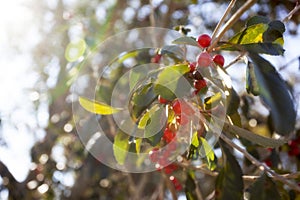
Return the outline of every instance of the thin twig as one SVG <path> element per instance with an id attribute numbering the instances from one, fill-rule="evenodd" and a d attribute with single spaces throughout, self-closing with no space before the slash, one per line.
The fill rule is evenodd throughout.
<path id="1" fill-rule="evenodd" d="M 294 9 L 281 21 L 285 23 L 289 21 L 296 12 L 300 9 L 300 5 L 299 4 L 297 0 L 296 5 L 294 8 Z"/>
<path id="2" fill-rule="evenodd" d="M 150 16 L 150 24 L 152 27 L 156 27 L 156 23 L 154 13 L 154 9 L 156 8 L 154 8 L 152 0 L 149 0 L 149 3 L 151 7 L 151 12 L 149 18 Z"/>
<path id="3" fill-rule="evenodd" d="M 236 2 L 236 0 L 231 0 L 231 1 L 225 11 L 225 12 L 220 20 L 217 25 L 212 34 L 212 42 L 215 39 L 216 35 L 218 32 L 220 28 L 223 24 L 226 19 L 226 17 L 227 17 L 234 6 Z"/>
<path id="4" fill-rule="evenodd" d="M 246 52 L 243 52 L 240 54 L 233 60 L 227 65 L 223 68 L 226 69 L 227 69 L 234 64 L 241 60 L 242 57 L 245 56 Z"/>
<path id="5" fill-rule="evenodd" d="M 273 179 L 277 180 L 287 185 L 292 189 L 296 191 L 300 192 L 300 187 L 296 184 L 290 181 L 284 177 L 276 173 L 269 168 L 266 164 L 262 163 L 255 158 L 244 149 L 242 148 L 238 145 L 233 142 L 223 134 L 219 134 L 221 139 L 232 147 L 239 151 L 250 161 L 262 171 L 264 171 L 269 174 L 273 177 Z"/>
<path id="6" fill-rule="evenodd" d="M 199 166 L 195 166 L 186 162 L 179 162 L 175 164 L 179 165 L 181 167 L 189 169 L 195 170 L 207 175 L 213 176 L 217 176 L 218 174 L 217 172 L 213 172 L 207 169 L 206 165 L 204 164 L 203 164 Z"/>
<path id="7" fill-rule="evenodd" d="M 257 0 L 248 0 L 240 9 L 235 12 L 233 16 L 229 19 L 223 27 L 221 31 L 217 34 L 215 39 L 212 43 L 208 48 L 207 50 L 208 52 L 212 51 L 223 36 L 227 30 L 229 30 L 242 15 L 246 11 L 251 7 L 252 7 Z"/>

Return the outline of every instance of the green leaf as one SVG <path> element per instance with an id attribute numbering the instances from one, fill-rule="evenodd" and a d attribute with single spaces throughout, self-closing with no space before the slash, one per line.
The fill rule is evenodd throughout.
<path id="1" fill-rule="evenodd" d="M 194 147 L 198 148 L 200 143 L 199 144 L 198 134 L 197 130 L 195 133 L 194 131 L 192 138 L 191 143 Z"/>
<path id="2" fill-rule="evenodd" d="M 217 93 L 212 96 L 208 97 L 204 99 L 204 106 L 206 110 L 209 110 L 213 108 L 219 104 L 219 103 L 222 99 L 222 94 L 219 92 Z"/>
<path id="3" fill-rule="evenodd" d="M 269 20 L 263 17 L 257 17 L 252 18 L 248 21 L 247 26 L 245 29 L 238 33 L 229 40 L 228 43 L 221 46 L 221 49 L 226 50 L 244 50 L 252 52 L 269 54 L 272 55 L 281 55 L 284 53 L 284 49 L 282 48 L 283 42 L 283 33 L 285 30 L 284 24 L 279 21 L 273 21 L 269 22 Z"/>
<path id="4" fill-rule="evenodd" d="M 91 100 L 88 99 L 83 97 L 79 97 L 79 102 L 82 107 L 86 110 L 92 113 L 103 115 L 109 115 L 118 112 L 122 110 L 121 108 L 115 108 L 108 105 L 104 103 Z"/>
<path id="5" fill-rule="evenodd" d="M 164 54 L 173 55 L 173 57 L 175 56 L 176 58 L 181 60 L 184 59 L 184 53 L 182 49 L 183 48 L 178 47 L 180 46 L 172 45 L 167 45 L 163 47 L 160 51 L 160 52 L 163 56 Z"/>
<path id="6" fill-rule="evenodd" d="M 196 189 L 195 178 L 195 176 L 194 171 L 189 171 L 187 174 L 187 178 L 185 184 L 185 192 L 187 200 L 197 200 L 197 197 L 195 189 Z"/>
<path id="7" fill-rule="evenodd" d="M 223 168 L 221 170 L 217 178 L 216 182 L 216 186 L 215 199 L 218 200 L 226 200 L 230 199 L 239 200 L 243 199 L 243 185 L 242 172 L 241 168 L 235 158 L 230 151 L 221 140 L 220 144 L 222 148 L 225 159 L 225 164 Z"/>
<path id="8" fill-rule="evenodd" d="M 141 153 L 140 152 L 141 146 L 143 139 L 144 138 L 135 138 L 135 146 L 137 154 Z"/>
<path id="9" fill-rule="evenodd" d="M 123 165 L 127 156 L 130 144 L 129 145 L 129 140 L 130 136 L 119 129 L 114 139 L 113 150 L 115 158 L 120 165 Z"/>
<path id="10" fill-rule="evenodd" d="M 280 200 L 282 199 L 279 193 L 275 183 L 272 180 L 272 179 L 265 174 L 264 174 L 259 178 L 250 186 L 249 191 L 249 196 L 250 196 L 249 200 Z"/>
<path id="11" fill-rule="evenodd" d="M 206 138 L 200 137 L 201 145 L 200 150 L 199 148 L 199 152 L 200 156 L 204 157 L 205 156 L 206 161 L 208 165 L 208 167 L 210 170 L 214 170 L 216 168 L 216 164 L 214 163 L 215 157 L 214 152 L 212 148 L 209 143 L 204 139 Z"/>
<path id="12" fill-rule="evenodd" d="M 260 135 L 254 133 L 245 129 L 232 125 L 226 122 L 225 122 L 223 127 L 223 131 L 227 133 L 230 133 L 234 135 L 237 135 L 246 139 L 259 145 L 266 147 L 271 147 L 273 148 L 281 146 L 288 141 L 284 140 L 285 139 L 275 139 L 264 137 Z"/>
<path id="13" fill-rule="evenodd" d="M 164 99 L 171 100 L 182 96 L 188 92 L 190 91 L 191 86 L 187 80 L 183 75 L 190 71 L 188 65 L 178 64 L 180 65 L 176 65 L 168 66 L 159 74 L 157 79 L 155 83 L 154 90 L 155 93 L 162 96 Z"/>
<path id="14" fill-rule="evenodd" d="M 262 100 L 268 107 L 270 111 L 271 117 L 275 131 L 282 135 L 286 135 L 293 131 L 295 126 L 296 118 L 296 110 L 295 110 L 292 97 L 286 84 L 272 65 L 272 64 L 257 54 L 253 53 L 249 53 L 249 57 L 250 57 L 253 63 L 254 67 L 254 72 L 256 80 L 258 84 L 259 89 L 259 93 Z"/>
<path id="15" fill-rule="evenodd" d="M 129 106 L 129 108 L 134 119 L 138 119 L 142 113 L 146 110 L 157 97 L 157 94 L 154 93 L 154 84 L 152 83 L 147 83 L 147 84 L 139 86 L 135 91 L 133 91 L 132 97 Z"/>
<path id="16" fill-rule="evenodd" d="M 129 83 L 130 91 L 132 91 L 138 82 L 145 78 L 147 75 L 147 68 L 143 67 L 136 67 L 131 70 L 130 69 L 129 79 Z"/>
<path id="17" fill-rule="evenodd" d="M 256 79 L 255 76 L 254 66 L 252 62 L 249 61 L 247 66 L 246 73 L 246 80 L 247 78 L 246 84 L 246 88 L 247 92 L 252 94 L 256 96 L 259 95 L 259 87 Z"/>
<path id="18" fill-rule="evenodd" d="M 72 42 L 68 44 L 66 49 L 65 52 L 65 57 L 67 61 L 72 62 L 76 61 L 77 60 L 83 55 L 86 49 L 86 44 L 84 40 L 82 39 L 79 40 L 75 42 Z"/>
<path id="19" fill-rule="evenodd" d="M 167 121 L 167 117 L 165 114 L 165 110 L 161 105 L 160 107 L 156 107 L 154 111 L 153 109 L 151 113 L 150 111 L 150 116 L 149 120 L 150 122 L 146 125 L 145 130 L 145 139 L 146 137 L 152 146 L 153 146 L 157 145 L 160 141 L 165 129 Z"/>
<path id="20" fill-rule="evenodd" d="M 226 104 L 227 108 L 226 112 L 227 114 L 230 118 L 233 124 L 240 127 L 242 126 L 241 122 L 241 118 L 238 111 L 240 103 L 240 99 L 236 91 L 232 88 L 230 89 L 229 90 L 229 94 L 226 99 Z"/>
<path id="21" fill-rule="evenodd" d="M 247 19 L 246 27 L 248 27 L 252 25 L 261 24 L 261 23 L 264 24 L 268 24 L 270 20 L 266 17 L 262 16 L 255 16 L 251 17 L 248 21 Z"/>
<path id="22" fill-rule="evenodd" d="M 190 45 L 194 46 L 199 47 L 199 45 L 197 41 L 195 40 L 196 39 L 191 37 L 185 36 L 175 39 L 172 43 L 174 44 L 185 45 Z"/>

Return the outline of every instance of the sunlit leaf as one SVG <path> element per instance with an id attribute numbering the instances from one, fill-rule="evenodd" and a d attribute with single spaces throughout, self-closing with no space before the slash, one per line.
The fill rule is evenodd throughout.
<path id="1" fill-rule="evenodd" d="M 283 34 L 285 30 L 284 24 L 279 21 L 270 21 L 266 18 L 257 16 L 252 18 L 248 21 L 245 29 L 238 33 L 234 36 L 225 44 L 221 46 L 221 49 L 228 50 L 244 50 L 259 53 L 263 53 L 273 55 L 281 55 L 284 53 L 284 49 L 282 48 L 283 42 Z"/>
<path id="2" fill-rule="evenodd" d="M 65 51 L 65 57 L 69 62 L 73 62 L 79 59 L 84 53 L 86 49 L 86 44 L 84 40 L 82 39 L 79 40 L 74 42 L 69 43 Z"/>
<path id="3" fill-rule="evenodd" d="M 218 105 L 218 104 L 222 99 L 222 94 L 219 92 L 217 93 L 212 96 L 208 97 L 204 99 L 204 105 L 206 110 L 212 109 L 214 107 Z"/>
<path id="4" fill-rule="evenodd" d="M 141 146 L 143 139 L 144 138 L 135 138 L 135 146 L 137 154 L 141 153 L 140 152 Z"/>
<path id="5" fill-rule="evenodd" d="M 104 115 L 109 115 L 118 112 L 122 110 L 121 108 L 115 108 L 104 103 L 95 101 L 94 100 L 90 100 L 86 98 L 82 97 L 79 97 L 79 102 L 82 107 L 86 110 L 92 113 Z"/>
<path id="6" fill-rule="evenodd" d="M 150 122 L 146 125 L 145 130 L 145 136 L 152 146 L 153 146 L 157 145 L 160 141 L 165 129 L 167 120 L 167 116 L 165 114 L 165 109 L 162 107 L 158 107 L 155 111 L 150 114 L 150 118 L 149 120 Z"/>
<path id="7" fill-rule="evenodd" d="M 195 147 L 199 147 L 199 142 L 198 135 L 197 131 L 195 132 L 194 132 L 192 137 L 191 144 Z"/>
<path id="8" fill-rule="evenodd" d="M 175 44 L 179 44 L 190 45 L 194 46 L 199 47 L 199 45 L 197 41 L 195 40 L 196 39 L 191 37 L 185 36 L 178 38 L 173 41 L 172 43 Z"/>
<path id="9" fill-rule="evenodd" d="M 269 138 L 259 135 L 247 130 L 230 124 L 226 122 L 225 122 L 223 127 L 223 131 L 227 133 L 230 133 L 234 135 L 237 135 L 250 141 L 259 145 L 266 147 L 271 147 L 273 148 L 281 146 L 288 141 L 284 140 L 285 139 L 275 139 Z"/>
<path id="10" fill-rule="evenodd" d="M 129 141 L 130 135 L 127 134 L 120 130 L 118 130 L 117 134 L 114 139 L 113 150 L 116 161 L 120 164 L 123 165 L 127 156 L 130 144 L 129 145 Z"/>
<path id="11" fill-rule="evenodd" d="M 205 138 L 201 137 L 200 136 L 201 146 L 199 150 L 200 155 L 203 157 L 205 157 L 206 161 L 208 165 L 208 167 L 210 170 L 214 170 L 216 166 L 214 162 L 213 162 L 215 159 L 214 151 L 213 150 L 209 143 L 207 142 Z"/>
<path id="12" fill-rule="evenodd" d="M 234 199 L 238 200 L 243 199 L 243 186 L 242 171 L 240 166 L 230 151 L 225 145 L 223 142 L 220 142 L 224 155 L 225 159 L 225 163 L 224 167 L 220 171 L 216 181 L 216 192 L 215 199 L 218 200 L 223 200 Z"/>
<path id="13" fill-rule="evenodd" d="M 148 112 L 146 112 L 141 118 L 139 122 L 138 127 L 140 129 L 145 129 L 146 125 L 147 125 L 148 121 L 150 118 L 150 113 Z"/>
<path id="14" fill-rule="evenodd" d="M 259 178 L 250 186 L 249 191 L 249 196 L 250 196 L 249 200 L 271 200 L 280 200 L 282 199 L 280 194 L 279 193 L 275 183 L 272 180 L 272 179 L 265 174 L 264 174 Z"/>
<path id="15" fill-rule="evenodd" d="M 191 86 L 184 76 L 188 71 L 189 73 L 189 69 L 188 65 L 178 64 L 180 65 L 176 65 L 168 66 L 159 74 L 157 79 L 155 83 L 154 90 L 155 93 L 162 96 L 163 98 L 168 100 L 172 100 L 177 97 L 177 98 L 180 97 L 190 91 Z"/>
<path id="16" fill-rule="evenodd" d="M 275 131 L 282 135 L 290 134 L 289 133 L 294 130 L 296 119 L 296 111 L 293 103 L 293 99 L 285 82 L 284 81 L 272 65 L 272 64 L 257 54 L 253 53 L 249 53 L 249 56 L 253 62 L 255 78 L 258 84 L 259 89 L 259 93 L 262 100 L 268 107 L 270 111 L 271 117 Z"/>

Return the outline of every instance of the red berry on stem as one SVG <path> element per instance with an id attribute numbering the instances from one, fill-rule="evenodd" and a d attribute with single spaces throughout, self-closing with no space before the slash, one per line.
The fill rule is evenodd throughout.
<path id="1" fill-rule="evenodd" d="M 193 74 L 192 74 L 194 79 L 198 80 L 203 79 L 203 78 L 200 72 L 198 71 L 194 71 Z"/>
<path id="2" fill-rule="evenodd" d="M 205 80 L 203 79 L 199 80 L 195 80 L 194 82 L 194 86 L 198 91 L 208 86 L 207 85 L 207 84 Z"/>
<path id="3" fill-rule="evenodd" d="M 213 62 L 221 67 L 225 66 L 224 65 L 225 60 L 223 56 L 219 54 L 215 55 L 213 58 Z"/>
<path id="4" fill-rule="evenodd" d="M 181 113 L 181 105 L 179 104 L 181 104 L 179 100 L 177 98 L 173 103 L 172 105 L 173 109 L 173 112 L 174 110 L 175 114 L 180 115 Z"/>
<path id="5" fill-rule="evenodd" d="M 168 100 L 165 99 L 160 96 L 162 95 L 159 95 L 158 98 L 159 103 L 164 104 L 168 103 Z"/>
<path id="6" fill-rule="evenodd" d="M 201 34 L 203 35 L 200 35 L 197 39 L 198 44 L 203 48 L 205 48 L 209 46 L 211 42 L 211 38 L 210 36 L 206 34 Z"/>
<path id="7" fill-rule="evenodd" d="M 152 162 L 157 162 L 159 158 L 159 148 L 153 148 L 149 153 L 149 157 Z"/>
<path id="8" fill-rule="evenodd" d="M 196 68 L 196 64 L 198 64 L 196 62 L 193 62 L 189 63 L 190 72 L 194 72 Z"/>
<path id="9" fill-rule="evenodd" d="M 207 67 L 211 65 L 212 61 L 212 59 L 209 53 L 205 52 L 202 52 L 198 57 L 198 65 L 201 67 Z"/>
<path id="10" fill-rule="evenodd" d="M 163 135 L 163 139 L 168 143 L 169 143 L 174 139 L 175 135 L 169 128 L 166 128 Z"/>
<path id="11" fill-rule="evenodd" d="M 152 63 L 159 63 L 161 59 L 162 55 L 158 54 L 156 54 L 151 60 Z"/>

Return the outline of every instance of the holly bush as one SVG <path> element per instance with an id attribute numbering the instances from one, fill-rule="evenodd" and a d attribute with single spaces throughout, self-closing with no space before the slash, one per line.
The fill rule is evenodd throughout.
<path id="1" fill-rule="evenodd" d="M 283 166 L 286 159 L 300 159 L 299 133 L 295 132 L 296 112 L 292 91 L 265 55 L 276 56 L 283 55 L 285 25 L 282 21 L 269 19 L 262 16 L 255 16 L 248 19 L 244 27 L 227 40 L 223 40 L 223 36 L 243 12 L 238 11 L 221 27 L 228 14 L 226 11 L 212 35 L 202 34 L 196 38 L 189 36 L 189 29 L 183 25 L 173 28 L 181 34 L 169 44 L 158 48 L 145 48 L 124 52 L 107 65 L 104 75 L 98 80 L 99 84 L 95 92 L 95 99 L 80 95 L 79 102 L 84 109 L 101 117 L 97 120 L 113 119 L 109 117 L 125 111 L 129 114 L 122 117 L 119 123 L 113 120 L 109 124 L 117 129 L 107 134 L 112 142 L 113 160 L 117 163 L 116 168 L 128 172 L 131 168 L 138 169 L 150 168 L 146 171 L 157 171 L 163 178 L 173 198 L 184 192 L 187 199 L 276 199 L 299 198 L 299 172 Z M 268 111 L 268 115 L 265 119 L 268 131 L 253 132 L 247 123 L 258 123 L 251 116 L 251 101 L 259 100 Z M 246 74 L 238 73 L 247 78 L 244 87 L 248 94 L 241 95 L 232 87 L 230 74 L 226 70 L 232 66 L 242 63 L 246 66 Z M 120 94 L 120 100 L 124 84 L 129 87 L 127 100 L 115 106 L 110 104 L 112 98 L 118 97 L 114 93 Z M 238 57 L 230 62 L 225 61 L 230 54 Z M 120 81 L 120 77 L 127 72 L 129 79 Z M 189 56 L 195 51 L 197 56 Z M 299 169 L 299 161 L 295 160 L 296 164 Z M 240 9 L 246 9 L 247 4 Z"/>

